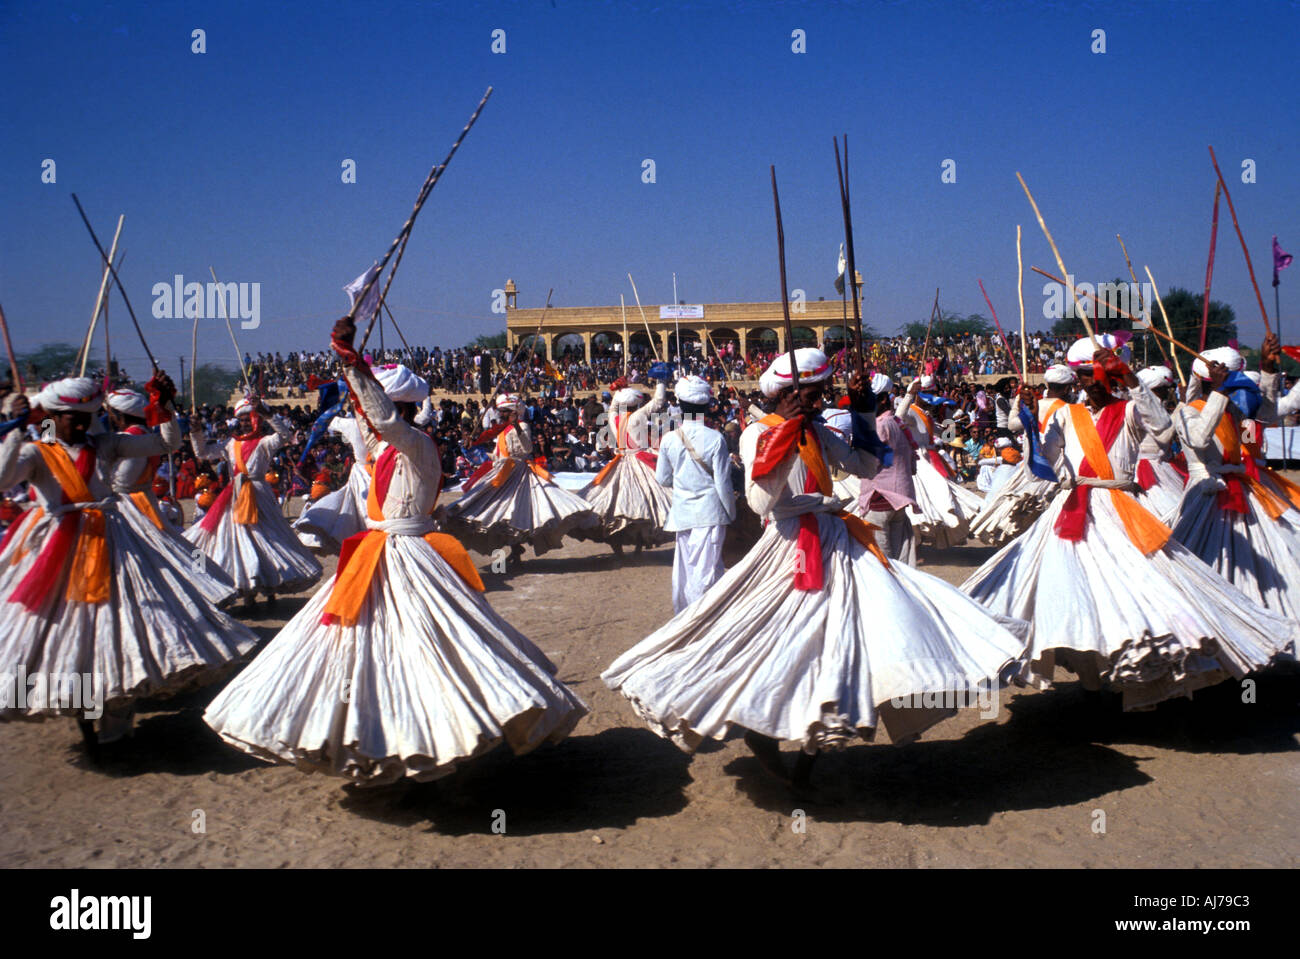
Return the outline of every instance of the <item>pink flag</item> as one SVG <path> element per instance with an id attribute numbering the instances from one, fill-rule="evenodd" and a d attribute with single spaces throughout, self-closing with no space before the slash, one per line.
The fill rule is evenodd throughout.
<path id="1" fill-rule="evenodd" d="M 1273 286 L 1275 287 L 1279 286 L 1279 281 L 1278 272 L 1292 263 L 1293 259 L 1292 255 L 1281 251 L 1276 234 L 1273 238 L 1273 257 L 1274 261 Z"/>

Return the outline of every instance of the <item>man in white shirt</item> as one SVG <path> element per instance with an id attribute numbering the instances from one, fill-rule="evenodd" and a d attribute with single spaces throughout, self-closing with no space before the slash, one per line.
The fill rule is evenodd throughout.
<path id="1" fill-rule="evenodd" d="M 661 444 L 656 467 L 656 480 L 662 485 L 673 489 L 672 504 L 664 529 L 677 535 L 672 582 L 674 613 L 679 613 L 703 595 L 723 575 L 722 550 L 726 528 L 735 518 L 736 504 L 731 478 L 728 448 L 722 435 L 705 424 L 703 419 L 712 399 L 712 389 L 703 378 L 692 375 L 678 381 L 674 390 L 684 418 L 681 427 L 665 434 Z"/>

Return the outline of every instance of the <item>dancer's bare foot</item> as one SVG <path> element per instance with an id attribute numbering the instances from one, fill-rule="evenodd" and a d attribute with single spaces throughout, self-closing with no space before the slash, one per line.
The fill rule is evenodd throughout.
<path id="1" fill-rule="evenodd" d="M 790 785 L 790 777 L 784 766 L 777 740 L 750 730 L 745 733 L 744 742 L 754 754 L 765 771 L 783 783 Z"/>

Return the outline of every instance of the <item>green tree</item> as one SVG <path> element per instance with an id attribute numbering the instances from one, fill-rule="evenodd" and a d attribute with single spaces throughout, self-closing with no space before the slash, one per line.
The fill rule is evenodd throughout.
<path id="1" fill-rule="evenodd" d="M 504 349 L 507 345 L 507 334 L 503 332 L 492 334 L 480 334 L 465 348 L 472 349 L 490 350 L 493 349 Z"/>
<path id="2" fill-rule="evenodd" d="M 964 316 L 958 313 L 940 310 L 941 316 L 934 321 L 931 335 L 948 337 L 968 334 L 987 335 L 994 331 L 991 322 L 980 314 L 970 314 Z M 903 334 L 924 342 L 930 325 L 928 321 L 909 323 L 904 329 Z"/>
<path id="3" fill-rule="evenodd" d="M 1163 302 L 1175 339 L 1194 348 L 1199 346 L 1204 296 L 1176 287 L 1163 294 Z M 1212 348 L 1225 345 L 1238 337 L 1234 310 L 1226 304 L 1211 299 L 1207 325 L 1206 348 Z M 1052 330 L 1055 335 L 1082 337 L 1088 334 L 1079 316 L 1061 318 L 1053 326 Z M 1132 327 L 1132 322 L 1122 317 L 1118 320 L 1102 319 L 1101 326 L 1107 331 L 1118 328 L 1127 329 Z M 1164 323 L 1158 307 L 1153 305 L 1151 315 L 1152 325 L 1164 332 Z M 1102 298 L 1109 303 L 1115 298 L 1108 295 Z M 1131 311 L 1136 314 L 1136 303 Z"/>
<path id="4" fill-rule="evenodd" d="M 198 366 L 194 373 L 194 381 L 198 404 L 223 405 L 227 403 L 232 393 L 241 381 L 242 377 L 240 371 L 227 369 L 212 363 L 205 363 Z M 179 392 L 178 403 L 185 406 L 189 406 L 189 383 L 176 383 Z"/>
<path id="5" fill-rule="evenodd" d="M 28 353 L 18 354 L 17 359 L 25 380 L 31 380 L 33 385 L 71 375 L 76 375 L 79 371 L 78 357 L 81 347 L 72 344 L 64 343 L 48 343 Z M 87 370 L 96 368 L 102 364 L 93 349 L 87 364 Z"/>

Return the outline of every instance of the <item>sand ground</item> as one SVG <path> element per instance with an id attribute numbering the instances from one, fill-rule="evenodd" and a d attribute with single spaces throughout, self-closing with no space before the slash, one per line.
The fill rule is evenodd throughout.
<path id="1" fill-rule="evenodd" d="M 438 783 L 355 790 L 330 777 L 263 763 L 223 744 L 200 718 L 217 687 L 141 708 L 134 738 L 109 764 L 95 768 L 85 760 L 76 726 L 69 720 L 0 724 L 0 866 L 371 866 L 832 866 L 855 867 L 1290 866 L 1300 858 L 1299 678 L 1295 674 L 1259 676 L 1255 703 L 1243 703 L 1241 687 L 1227 683 L 1148 713 L 1123 714 L 1113 696 L 1088 694 L 1068 680 L 1050 691 L 1003 690 L 995 720 L 966 709 L 909 746 L 891 746 L 887 735 L 823 758 L 816 771 L 819 796 L 799 799 L 764 775 L 739 738 L 707 745 L 692 757 L 648 731 L 598 676 L 615 657 L 670 618 L 671 545 L 616 563 L 604 545 L 574 543 L 501 576 L 484 570 L 490 603 L 548 653 L 591 710 L 568 740 L 518 759 L 499 749 Z M 922 569 L 958 583 L 992 551 L 968 546 L 941 552 L 922 550 Z M 306 599 L 299 594 L 245 618 L 269 640 Z"/>

